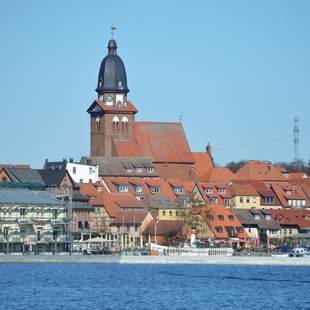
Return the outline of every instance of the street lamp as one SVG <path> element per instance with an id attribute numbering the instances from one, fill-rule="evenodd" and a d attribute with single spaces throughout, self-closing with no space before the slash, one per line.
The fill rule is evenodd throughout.
<path id="1" fill-rule="evenodd" d="M 8 228 L 6 227 L 4 227 L 4 236 L 7 242 L 7 246 L 6 253 L 9 254 L 9 238 L 8 234 L 10 234 L 8 232 Z"/>
<path id="2" fill-rule="evenodd" d="M 157 245 L 157 225 L 159 221 L 159 219 L 157 215 L 155 222 L 155 238 L 154 242 L 155 240 L 155 245 Z"/>

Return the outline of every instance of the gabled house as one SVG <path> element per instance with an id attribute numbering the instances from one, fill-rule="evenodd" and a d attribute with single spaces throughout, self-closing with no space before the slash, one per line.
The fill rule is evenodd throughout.
<path id="1" fill-rule="evenodd" d="M 301 208 L 310 207 L 310 203 L 304 191 L 303 190 L 302 185 L 294 184 L 277 184 L 273 183 L 271 186 L 280 202 L 283 208 Z"/>
<path id="2" fill-rule="evenodd" d="M 111 229 L 111 233 L 117 236 L 121 243 L 119 248 L 134 248 L 138 247 L 143 248 L 143 234 L 148 225 L 154 220 L 150 212 L 146 210 L 142 210 L 127 212 L 121 210 L 120 212 L 116 213 L 116 215 L 113 219 L 110 224 Z"/>
<path id="3" fill-rule="evenodd" d="M 272 243 L 276 243 L 280 240 L 281 236 L 281 227 L 277 222 L 273 220 L 271 214 L 271 210 L 261 209 L 236 209 L 238 208 L 232 210 L 244 228 L 250 239 L 248 243 L 249 247 L 257 248 L 259 246 L 264 246 L 269 248 Z"/>
<path id="4" fill-rule="evenodd" d="M 173 245 L 182 243 L 186 242 L 190 240 L 191 229 L 189 225 L 183 220 L 178 221 L 176 220 L 159 220 L 159 221 L 152 219 L 152 220 L 142 233 L 144 243 L 150 244 L 151 242 L 163 245 Z"/>
<path id="5" fill-rule="evenodd" d="M 232 196 L 234 208 L 238 208 L 249 209 L 254 208 L 259 209 L 260 207 L 260 196 L 253 186 L 247 183 L 243 183 L 239 184 L 235 183 L 229 186 L 229 190 Z"/>
<path id="6" fill-rule="evenodd" d="M 246 243 L 247 235 L 237 217 L 233 214 L 232 209 L 228 208 L 223 205 L 210 205 L 207 207 L 208 211 L 205 215 L 205 219 L 208 225 L 214 236 L 215 240 L 224 241 L 234 243 L 232 242 Z"/>
<path id="7" fill-rule="evenodd" d="M 308 234 L 308 238 L 306 239 L 310 239 L 310 235 L 308 233 L 310 232 L 310 211 L 306 209 L 301 209 L 286 208 L 284 209 L 270 210 L 272 217 L 281 227 L 281 236 L 284 242 L 291 242 L 297 244 L 299 240 L 304 236 L 302 235 Z"/>
<path id="8" fill-rule="evenodd" d="M 45 184 L 46 188 L 46 190 L 52 193 L 58 197 L 59 198 L 61 198 L 72 197 L 74 189 L 78 189 L 78 185 L 74 182 L 67 170 L 39 170 L 39 172 Z"/>

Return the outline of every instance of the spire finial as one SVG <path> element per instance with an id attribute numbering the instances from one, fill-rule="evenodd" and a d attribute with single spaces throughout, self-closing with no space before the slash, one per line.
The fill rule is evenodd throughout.
<path id="1" fill-rule="evenodd" d="M 117 29 L 113 24 L 110 29 L 111 31 L 111 38 L 114 39 L 114 33 L 116 29 L 117 31 Z"/>

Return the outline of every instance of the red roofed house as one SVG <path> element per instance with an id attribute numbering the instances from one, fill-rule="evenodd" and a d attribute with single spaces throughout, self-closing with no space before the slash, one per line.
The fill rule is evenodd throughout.
<path id="1" fill-rule="evenodd" d="M 100 234 L 104 233 L 107 241 L 110 242 L 110 246 L 115 247 L 119 249 L 122 248 L 140 246 L 142 241 L 141 236 L 145 228 L 153 218 L 149 212 L 144 207 L 143 203 L 135 198 L 133 195 L 126 193 L 102 193 L 92 200 L 92 205 L 96 208 L 93 231 L 95 231 Z"/>
<path id="2" fill-rule="evenodd" d="M 271 186 L 280 202 L 281 202 L 282 207 L 287 208 L 301 208 L 310 207 L 310 202 L 307 197 L 306 193 L 303 189 L 303 186 L 298 184 L 281 184 L 273 183 Z"/>
<path id="3" fill-rule="evenodd" d="M 268 182 L 287 182 L 288 178 L 283 175 L 281 167 L 275 166 L 269 161 L 256 161 L 252 160 L 244 164 L 236 173 L 236 179 L 241 180 L 258 180 Z"/>
<path id="4" fill-rule="evenodd" d="M 310 211 L 306 209 L 278 209 L 276 210 L 274 209 L 270 211 L 273 219 L 277 221 L 277 222 L 281 227 L 281 236 L 284 242 L 288 242 L 293 243 L 297 245 L 300 238 L 303 234 L 308 233 L 308 240 L 310 240 L 310 234 L 309 236 L 310 228 Z"/>
<path id="5" fill-rule="evenodd" d="M 221 240 L 234 242 L 237 241 L 241 243 L 245 243 L 248 236 L 247 235 L 237 217 L 232 213 L 232 209 L 228 208 L 223 205 L 209 205 L 208 208 L 209 211 L 205 219 L 208 225 L 214 236 L 217 240 Z"/>
<path id="6" fill-rule="evenodd" d="M 233 198 L 233 203 L 235 208 L 249 209 L 254 208 L 258 209 L 261 208 L 260 201 L 260 195 L 252 185 L 247 183 L 235 183 L 229 186 L 229 190 Z"/>
<path id="7" fill-rule="evenodd" d="M 190 239 L 191 229 L 189 225 L 183 220 L 178 221 L 174 220 L 160 220 L 157 222 L 153 219 L 145 229 L 143 232 L 143 240 L 149 244 L 156 241 L 156 243 L 164 245 L 169 245 L 182 243 L 187 241 Z M 155 231 L 155 225 L 156 227 L 156 234 Z"/>

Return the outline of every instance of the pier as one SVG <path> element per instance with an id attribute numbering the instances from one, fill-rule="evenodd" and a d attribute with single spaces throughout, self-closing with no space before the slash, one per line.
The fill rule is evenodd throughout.
<path id="1" fill-rule="evenodd" d="M 79 255 L 45 255 L 47 256 L 39 255 L 28 256 L 16 255 L 4 255 L 0 257 L 0 264 L 15 263 L 46 263 L 51 264 L 58 263 L 81 264 L 158 264 L 187 264 L 232 265 L 272 265 L 295 266 L 310 266 L 310 258 L 305 257 L 301 258 L 275 257 L 252 257 L 245 256 L 223 257 L 186 257 L 158 256 L 154 257 L 150 256 L 111 256 Z"/>

